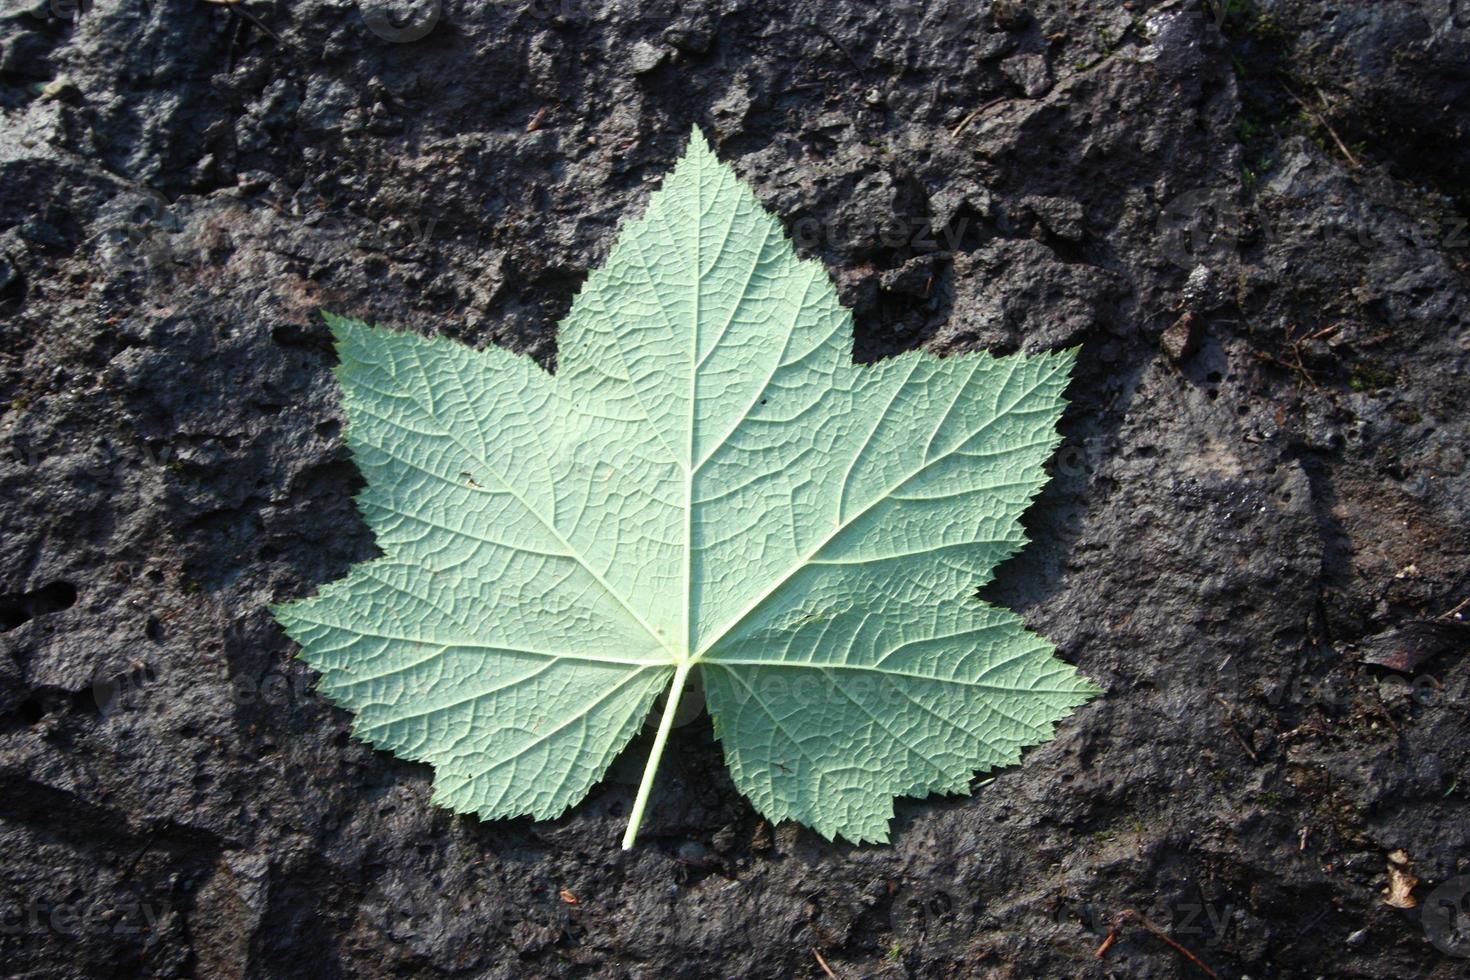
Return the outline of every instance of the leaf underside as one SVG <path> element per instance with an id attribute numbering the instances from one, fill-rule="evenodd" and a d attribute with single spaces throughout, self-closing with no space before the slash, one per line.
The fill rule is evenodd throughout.
<path id="1" fill-rule="evenodd" d="M 658 695 L 696 669 L 734 781 L 762 814 L 859 842 L 887 840 L 894 797 L 967 792 L 974 772 L 1017 763 L 1023 748 L 1052 738 L 1054 724 L 1098 691 L 1011 613 L 972 596 L 1025 540 L 1018 518 L 1044 481 L 1074 354 L 936 356 L 916 351 L 867 366 L 852 363 L 851 322 L 820 263 L 798 259 L 780 226 L 695 131 L 685 155 L 588 281 L 559 329 L 559 369 L 553 377 L 524 356 L 328 318 L 337 341 L 348 443 L 367 484 L 357 501 L 383 552 L 309 598 L 272 608 L 333 701 L 355 712 L 354 734 L 379 747 L 435 767 L 434 802 L 487 817 L 555 817 L 584 797 L 645 722 Z"/>

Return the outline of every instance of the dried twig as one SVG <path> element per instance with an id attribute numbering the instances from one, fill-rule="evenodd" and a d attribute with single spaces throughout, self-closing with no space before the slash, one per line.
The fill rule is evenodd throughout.
<path id="1" fill-rule="evenodd" d="M 1124 909 L 1113 921 L 1106 937 L 1096 952 L 1097 958 L 1102 958 L 1116 941 L 1123 926 L 1129 922 L 1135 922 L 1165 942 L 1214 980 L 1220 980 L 1217 974 L 1207 966 L 1191 951 L 1176 941 L 1162 928 L 1135 909 Z"/>
<path id="2" fill-rule="evenodd" d="M 816 948 L 812 948 L 812 952 L 819 966 L 826 975 L 833 980 L 838 980 L 837 976 L 821 954 Z"/>
<path id="3" fill-rule="evenodd" d="M 1007 101 L 1003 98 L 997 98 L 971 111 L 956 127 L 952 132 L 952 138 L 958 138 L 971 123 L 975 119 L 982 113 L 988 109 L 1002 102 Z"/>
<path id="4" fill-rule="evenodd" d="M 1361 168 L 1362 164 L 1341 138 L 1333 126 L 1324 116 L 1320 115 L 1303 99 L 1288 87 L 1287 92 L 1294 100 L 1300 104 L 1305 112 L 1328 132 L 1339 149 L 1354 168 Z M 1329 104 L 1319 88 L 1315 90 L 1324 107 L 1331 108 Z"/>
<path id="5" fill-rule="evenodd" d="M 1375 684 L 1372 687 L 1373 696 L 1379 712 L 1387 723 L 1390 729 L 1396 737 L 1401 738 L 1402 734 L 1392 715 L 1383 699 L 1380 688 Z"/>
<path id="6" fill-rule="evenodd" d="M 1235 709 L 1221 696 L 1217 694 L 1216 699 L 1227 711 L 1227 726 L 1239 742 L 1254 764 L 1260 765 L 1260 759 L 1249 742 L 1242 734 L 1236 724 L 1235 717 Z"/>
<path id="7" fill-rule="evenodd" d="M 1255 356 L 1259 359 L 1299 375 L 1312 388 L 1317 390 L 1320 386 L 1305 364 L 1303 345 L 1311 341 L 1323 339 L 1330 336 L 1339 329 L 1339 324 L 1332 324 L 1307 336 L 1297 336 L 1294 325 L 1288 325 L 1286 329 L 1286 342 L 1290 347 L 1294 362 L 1289 362 L 1265 351 L 1256 351 Z"/>
<path id="8" fill-rule="evenodd" d="M 281 40 L 279 36 L 247 9 L 243 5 L 244 0 L 203 0 L 203 2 L 218 6 L 226 7 L 232 14 L 243 17 L 251 23 L 258 29 L 279 43 Z"/>
<path id="9" fill-rule="evenodd" d="M 867 70 L 849 51 L 824 25 L 814 24 L 813 26 L 819 34 L 837 49 L 854 69 L 866 78 L 868 74 Z"/>
<path id="10" fill-rule="evenodd" d="M 1470 597 L 1468 597 L 1451 609 L 1437 617 L 1436 620 L 1451 620 L 1468 606 L 1470 606 Z"/>

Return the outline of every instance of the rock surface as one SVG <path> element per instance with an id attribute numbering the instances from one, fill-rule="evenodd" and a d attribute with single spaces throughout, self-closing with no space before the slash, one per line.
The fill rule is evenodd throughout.
<path id="1" fill-rule="evenodd" d="M 1222 976 L 1465 977 L 1422 899 L 1470 867 L 1470 662 L 1453 642 L 1404 673 L 1363 661 L 1378 636 L 1442 616 L 1470 595 L 1470 183 L 1470 13 L 1459 0 L 1244 3 L 1116 3 L 565 0 L 134 4 L 15 0 L 0 13 L 0 763 L 0 962 L 20 976 L 822 976 L 929 977 L 1198 976 L 1180 954 L 1136 924 L 1095 957 L 1115 915 L 1136 908 Z M 360 482 L 345 450 L 321 308 L 509 348 L 555 367 L 555 321 L 681 147 L 698 123 L 854 307 L 860 360 L 922 345 L 937 353 L 1083 346 L 1054 479 L 1026 519 L 1034 542 L 987 588 L 1108 690 L 1024 762 L 961 798 L 900 802 L 893 846 L 854 848 L 761 820 L 731 786 L 704 717 L 675 731 L 638 850 L 616 848 L 643 754 L 637 744 L 586 802 L 556 822 L 479 822 L 429 805 L 430 772 L 355 743 L 263 607 L 311 591 L 375 551 L 350 499 Z M 1391 852 L 1418 883 L 1415 909 L 1385 905 Z M 1190 344 L 1164 333 L 1187 315 Z"/>

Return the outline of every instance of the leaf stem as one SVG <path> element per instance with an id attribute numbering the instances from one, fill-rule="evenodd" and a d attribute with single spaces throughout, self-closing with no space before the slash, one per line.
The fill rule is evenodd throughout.
<path id="1" fill-rule="evenodd" d="M 654 743 L 650 752 L 622 842 L 622 849 L 631 849 L 636 839 L 658 766 L 676 715 L 688 675 L 693 663 L 689 660 L 683 660 L 678 663 Z"/>

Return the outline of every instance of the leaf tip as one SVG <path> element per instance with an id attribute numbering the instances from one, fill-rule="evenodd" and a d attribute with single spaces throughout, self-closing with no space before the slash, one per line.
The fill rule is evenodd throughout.
<path id="1" fill-rule="evenodd" d="M 291 609 L 295 604 L 295 600 L 287 600 L 268 604 L 266 608 L 268 612 L 277 623 L 289 634 L 290 624 L 293 620 Z"/>
<path id="2" fill-rule="evenodd" d="M 696 153 L 714 157 L 714 152 L 707 135 L 697 122 L 690 125 L 690 131 L 683 156 L 687 158 Z"/>
<path id="3" fill-rule="evenodd" d="M 333 337 L 335 346 L 340 350 L 343 345 L 362 333 L 371 329 L 365 322 L 355 318 L 343 316 L 323 309 L 320 312 Z"/>

